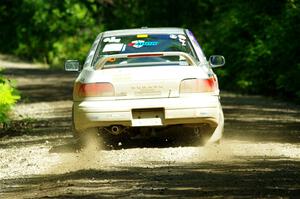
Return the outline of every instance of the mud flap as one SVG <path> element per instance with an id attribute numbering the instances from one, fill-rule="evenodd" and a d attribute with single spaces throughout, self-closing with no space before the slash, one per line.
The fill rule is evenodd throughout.
<path id="1" fill-rule="evenodd" d="M 210 138 L 207 142 L 206 144 L 210 144 L 219 142 L 221 139 L 223 134 L 224 128 L 224 116 L 223 111 L 224 110 L 220 109 L 221 110 L 219 116 L 219 122 L 217 127 L 214 132 Z"/>

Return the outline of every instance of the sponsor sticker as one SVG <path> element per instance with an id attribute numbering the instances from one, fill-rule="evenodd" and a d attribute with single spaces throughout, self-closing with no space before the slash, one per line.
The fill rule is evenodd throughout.
<path id="1" fill-rule="evenodd" d="M 137 48 L 146 47 L 155 46 L 159 44 L 159 42 L 157 41 L 148 41 L 140 40 L 136 40 L 131 42 L 127 45 L 135 48 Z"/>
<path id="2" fill-rule="evenodd" d="M 182 35 L 178 35 L 178 38 L 184 40 L 186 40 L 186 36 Z"/>
<path id="3" fill-rule="evenodd" d="M 139 34 L 138 33 L 137 38 L 147 38 L 149 36 L 146 34 Z"/>
<path id="4" fill-rule="evenodd" d="M 125 44 L 119 43 L 109 43 L 105 45 L 102 51 L 103 52 L 120 52 L 122 49 L 124 45 Z"/>
<path id="5" fill-rule="evenodd" d="M 170 37 L 172 39 L 177 39 L 177 36 L 175 34 L 171 34 Z"/>
<path id="6" fill-rule="evenodd" d="M 182 35 L 178 35 L 179 41 L 182 45 L 182 46 L 186 46 L 186 36 Z"/>
<path id="7" fill-rule="evenodd" d="M 118 43 L 122 40 L 120 38 L 112 37 L 108 38 L 110 37 L 106 38 L 103 40 L 103 42 L 108 43 Z"/>

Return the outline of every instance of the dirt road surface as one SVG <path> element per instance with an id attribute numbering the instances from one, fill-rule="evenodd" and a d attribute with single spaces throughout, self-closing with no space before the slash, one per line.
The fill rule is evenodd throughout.
<path id="1" fill-rule="evenodd" d="M 122 145 L 116 150 L 96 150 L 89 148 L 77 153 L 67 148 L 73 142 L 70 123 L 72 84 L 76 74 L 45 70 L 28 67 L 10 67 L 4 72 L 10 77 L 17 80 L 19 89 L 22 93 L 22 100 L 16 107 L 12 115 L 17 120 L 28 117 L 32 120 L 33 130 L 13 136 L 5 136 L 0 139 L 0 198 L 224 198 L 300 198 L 300 110 L 299 106 L 258 96 L 245 96 L 226 92 L 222 92 L 222 100 L 225 116 L 225 127 L 224 140 L 220 145 L 202 146 L 173 146 L 166 143 L 155 143 Z M 53 153 L 48 152 L 58 146 L 67 146 L 61 148 Z"/>

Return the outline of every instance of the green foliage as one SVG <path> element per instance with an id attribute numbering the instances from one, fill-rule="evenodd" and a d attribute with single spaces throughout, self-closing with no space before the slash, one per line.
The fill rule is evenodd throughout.
<path id="1" fill-rule="evenodd" d="M 11 109 L 20 97 L 18 94 L 17 90 L 14 88 L 8 80 L 1 76 L 0 77 L 0 124 L 8 121 L 8 114 Z"/>
<path id="2" fill-rule="evenodd" d="M 226 67 L 227 75 L 221 79 L 221 84 L 228 88 L 245 92 L 258 93 L 275 96 L 278 95 L 300 100 L 299 96 L 300 84 L 298 80 L 300 76 L 299 66 L 300 62 L 300 58 L 296 53 L 300 47 L 300 43 L 298 37 L 300 30 L 299 22 L 300 18 L 300 6 L 299 1 L 274 1 L 232 1 L 227 12 L 223 12 L 216 20 L 219 27 L 212 36 L 218 38 L 212 46 L 216 46 L 220 42 L 223 46 L 216 51 L 223 52 L 228 61 Z"/>
<path id="3" fill-rule="evenodd" d="M 168 0 L 160 1 L 146 0 L 142 1 L 132 0 L 54 0 L 50 1 L 34 0 L 2 0 L 0 4 L 0 51 L 15 54 L 28 59 L 46 62 L 54 66 L 62 68 L 64 59 L 78 59 L 83 61 L 96 35 L 103 30 L 140 27 L 144 26 L 153 27 L 169 26 L 186 27 L 193 31 L 208 56 L 212 54 L 224 54 L 227 63 L 224 68 L 216 70 L 220 77 L 221 88 L 250 93 L 259 93 L 267 95 L 288 97 L 292 99 L 300 100 L 299 92 L 300 88 L 300 71 L 299 67 L 300 57 L 297 53 L 300 48 L 300 5 L 299 0 L 271 0 L 267 1 L 255 0 L 251 1 L 237 0 L 224 1 L 220 0 Z"/>
<path id="4" fill-rule="evenodd" d="M 0 43 L 5 45 L 0 45 L 0 51 L 11 53 L 23 58 L 45 62 L 55 67 L 62 67 L 65 59 L 72 58 L 83 60 L 92 42 L 98 33 L 103 30 L 102 26 L 96 26 L 95 21 L 88 9 L 84 4 L 92 1 L 60 0 L 47 1 L 37 0 L 17 0 L 17 1 L 3 0 L 0 5 L 1 16 L 0 23 L 4 31 L 0 33 Z M 92 2 L 88 5 L 91 6 Z"/>

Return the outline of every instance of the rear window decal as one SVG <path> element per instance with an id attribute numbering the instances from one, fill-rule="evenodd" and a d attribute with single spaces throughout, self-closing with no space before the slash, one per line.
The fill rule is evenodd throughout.
<path id="1" fill-rule="evenodd" d="M 148 41 L 140 40 L 136 40 L 131 42 L 127 45 L 135 48 L 137 48 L 146 47 L 155 46 L 159 44 L 159 42 L 157 41 Z"/>
<path id="2" fill-rule="evenodd" d="M 184 40 L 186 40 L 186 36 L 182 35 L 178 35 L 178 38 Z"/>
<path id="3" fill-rule="evenodd" d="M 103 40 L 103 42 L 108 43 L 118 43 L 122 40 L 120 38 L 112 37 L 108 38 L 110 37 L 106 38 Z"/>
<path id="4" fill-rule="evenodd" d="M 182 46 L 186 46 L 186 37 L 183 35 L 178 35 L 179 41 L 182 45 Z"/>
<path id="5" fill-rule="evenodd" d="M 148 34 L 139 34 L 138 33 L 137 38 L 147 38 L 148 36 Z"/>
<path id="6" fill-rule="evenodd" d="M 119 43 L 109 43 L 107 44 L 106 44 L 102 51 L 103 52 L 120 52 L 122 49 L 124 45 L 125 44 Z"/>
<path id="7" fill-rule="evenodd" d="M 170 37 L 172 39 L 177 39 L 177 36 L 173 34 L 171 34 Z"/>

